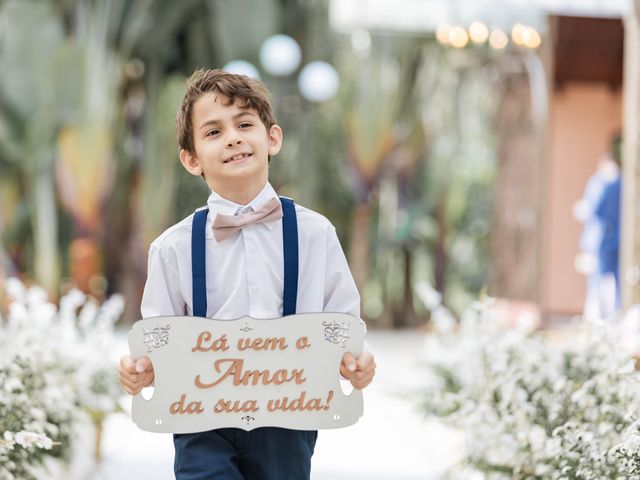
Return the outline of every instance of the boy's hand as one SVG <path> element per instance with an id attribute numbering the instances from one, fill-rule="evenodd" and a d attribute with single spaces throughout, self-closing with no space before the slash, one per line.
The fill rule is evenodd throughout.
<path id="1" fill-rule="evenodd" d="M 119 373 L 119 379 L 125 391 L 132 395 L 138 394 L 142 388 L 149 386 L 154 382 L 154 370 L 151 361 L 148 356 L 142 357 L 134 361 L 129 355 L 120 358 Z"/>
<path id="2" fill-rule="evenodd" d="M 363 352 L 357 360 L 349 351 L 343 355 L 340 367 L 340 372 L 343 377 L 351 382 L 354 388 L 358 389 L 362 389 L 370 384 L 375 374 L 376 365 L 373 356 L 371 352 Z"/>

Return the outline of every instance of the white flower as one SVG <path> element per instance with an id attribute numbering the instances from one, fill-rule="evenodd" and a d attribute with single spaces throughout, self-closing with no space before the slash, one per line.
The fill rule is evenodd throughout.
<path id="1" fill-rule="evenodd" d="M 634 472 L 640 470 L 640 426 L 628 427 L 633 421 L 640 418 L 640 376 L 620 351 L 616 337 L 603 326 L 592 327 L 569 344 L 549 344 L 530 332 L 510 329 L 500 325 L 491 311 L 491 303 L 473 304 L 462 316 L 458 328 L 436 328 L 425 340 L 425 360 L 431 368 L 427 386 L 425 404 L 430 411 L 442 415 L 453 426 L 465 431 L 468 439 L 467 460 L 487 470 L 487 478 L 528 478 L 529 473 L 548 479 L 570 478 L 599 479 L 638 478 Z M 611 451 L 628 464 L 606 460 Z M 627 432 L 623 444 L 621 431 Z"/>
<path id="2" fill-rule="evenodd" d="M 432 311 L 441 305 L 442 299 L 442 294 L 433 288 L 429 283 L 425 281 L 421 281 L 416 285 L 415 290 L 420 299 L 428 310 Z"/>
<path id="3" fill-rule="evenodd" d="M 107 367 L 115 341 L 113 325 L 121 313 L 121 299 L 117 298 L 103 310 L 85 298 L 80 292 L 72 292 L 61 300 L 60 309 L 48 302 L 46 294 L 41 288 L 26 289 L 18 280 L 9 283 L 12 291 L 7 322 L 0 325 L 0 410 L 19 421 L 19 426 L 11 425 L 14 432 L 6 430 L 0 438 L 0 480 L 13 479 L 13 472 L 36 465 L 58 439 L 63 440 L 55 454 L 65 455 L 73 445 L 73 434 L 79 421 L 89 421 L 86 413 L 107 414 L 118 408 L 117 399 L 120 394 L 116 370 Z M 1 416 L 0 426 L 6 427 Z"/>
<path id="4" fill-rule="evenodd" d="M 37 421 L 40 422 L 44 421 L 46 418 L 46 414 L 44 410 L 40 408 L 32 408 L 30 411 L 31 416 Z"/>
<path id="5" fill-rule="evenodd" d="M 7 295 L 9 299 L 20 302 L 24 302 L 26 297 L 26 289 L 23 283 L 18 279 L 14 277 L 11 277 L 6 280 L 5 285 L 5 290 Z"/>
<path id="6" fill-rule="evenodd" d="M 48 296 L 46 291 L 44 288 L 37 286 L 33 286 L 28 289 L 26 297 L 26 303 L 36 306 L 45 305 L 48 303 Z"/>
<path id="7" fill-rule="evenodd" d="M 15 444 L 15 441 L 13 440 L 13 436 L 11 432 L 5 431 L 4 434 L 3 438 L 0 439 L 0 454 L 7 451 L 12 450 Z"/>
<path id="8" fill-rule="evenodd" d="M 28 449 L 35 447 L 45 449 L 51 449 L 53 445 L 53 442 L 50 438 L 43 434 L 33 432 L 25 431 L 20 431 L 15 434 L 15 442 L 23 447 Z"/>
<path id="9" fill-rule="evenodd" d="M 20 379 L 15 377 L 11 377 L 4 382 L 3 387 L 4 390 L 9 393 L 19 390 L 23 389 L 23 385 Z"/>
<path id="10" fill-rule="evenodd" d="M 98 311 L 98 305 L 92 300 L 86 303 L 82 308 L 79 315 L 79 324 L 83 331 L 88 331 L 94 324 Z"/>
<path id="11" fill-rule="evenodd" d="M 99 314 L 98 322 L 102 324 L 106 324 L 111 328 L 120 318 L 124 309 L 125 304 L 123 295 L 119 294 L 114 294 L 105 301 L 102 305 Z"/>

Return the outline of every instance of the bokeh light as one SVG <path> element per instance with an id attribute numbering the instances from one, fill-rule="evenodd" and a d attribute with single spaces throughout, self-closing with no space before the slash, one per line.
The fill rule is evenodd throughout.
<path id="1" fill-rule="evenodd" d="M 536 49 L 542 44 L 542 40 L 540 35 L 533 27 L 527 28 L 527 33 L 525 37 L 525 46 L 532 49 Z"/>
<path id="2" fill-rule="evenodd" d="M 304 98 L 312 102 L 323 102 L 330 99 L 336 94 L 340 82 L 338 74 L 334 67 L 327 63 L 322 61 L 316 61 L 308 64 L 303 68 L 298 79 L 298 86 Z"/>
<path id="3" fill-rule="evenodd" d="M 451 25 L 447 24 L 442 24 L 437 28 L 436 33 L 436 38 L 438 42 L 446 46 L 449 42 L 449 35 L 452 28 Z"/>
<path id="4" fill-rule="evenodd" d="M 302 55 L 300 47 L 296 41 L 291 37 L 283 34 L 278 34 L 270 37 L 262 43 L 259 54 L 260 62 L 265 71 L 274 76 L 286 76 L 295 72 L 301 63 Z"/>
<path id="5" fill-rule="evenodd" d="M 507 34 L 503 31 L 499 29 L 494 29 L 491 33 L 489 37 L 489 42 L 491 47 L 498 50 L 504 49 L 508 44 L 509 40 Z"/>
<path id="6" fill-rule="evenodd" d="M 360 29 L 356 29 L 351 35 L 351 44 L 353 49 L 357 52 L 362 53 L 366 53 L 370 50 L 371 44 L 371 37 L 368 31 Z"/>
<path id="7" fill-rule="evenodd" d="M 526 44 L 526 38 L 528 34 L 528 28 L 524 25 L 520 23 L 517 23 L 513 25 L 511 32 L 511 38 L 514 44 L 522 46 Z"/>
<path id="8" fill-rule="evenodd" d="M 456 48 L 462 48 L 466 46 L 469 40 L 469 36 L 466 30 L 459 26 L 455 26 L 457 27 L 453 27 L 449 33 L 449 41 L 452 46 Z"/>
<path id="9" fill-rule="evenodd" d="M 247 61 L 243 60 L 232 60 L 223 66 L 223 70 L 227 71 L 227 72 L 236 74 L 245 75 L 252 78 L 259 79 L 261 78 L 257 69 L 254 65 Z"/>
<path id="10" fill-rule="evenodd" d="M 479 21 L 475 21 L 470 25 L 469 30 L 469 35 L 472 42 L 476 44 L 482 44 L 486 42 L 489 36 L 489 31 L 486 25 Z"/>

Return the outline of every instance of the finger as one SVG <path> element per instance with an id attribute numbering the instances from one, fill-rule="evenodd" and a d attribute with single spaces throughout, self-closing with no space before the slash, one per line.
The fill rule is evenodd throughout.
<path id="1" fill-rule="evenodd" d="M 145 356 L 138 359 L 135 366 L 137 374 L 138 373 L 143 373 L 148 370 L 152 370 L 152 366 L 151 361 L 149 357 Z"/>
<path id="2" fill-rule="evenodd" d="M 355 371 L 357 367 L 357 363 L 355 358 L 352 354 L 351 352 L 348 352 L 343 355 L 342 359 L 342 363 L 350 373 Z"/>
<path id="3" fill-rule="evenodd" d="M 351 382 L 354 388 L 358 389 L 362 389 L 368 386 L 372 381 L 374 376 L 372 372 L 371 374 L 360 376 L 362 377 L 352 379 Z"/>
<path id="4" fill-rule="evenodd" d="M 143 375 L 139 374 L 133 375 L 129 374 L 120 376 L 120 383 L 125 386 L 134 392 L 128 392 L 134 394 L 139 392 L 143 388 L 150 386 L 154 380 L 154 375 L 151 373 L 147 373 Z"/>
<path id="5" fill-rule="evenodd" d="M 154 376 L 153 372 L 148 371 L 141 374 L 139 373 L 133 373 L 121 367 L 119 370 L 119 378 L 125 380 L 133 384 L 144 384 L 149 382 Z"/>
<path id="6" fill-rule="evenodd" d="M 143 386 L 146 387 L 147 387 L 153 384 L 155 379 L 155 376 L 153 370 L 149 372 L 144 376 L 143 382 Z"/>
<path id="7" fill-rule="evenodd" d="M 375 362 L 371 361 L 370 363 L 366 365 L 362 368 L 358 368 L 357 372 L 365 374 L 375 373 L 375 370 L 377 366 Z"/>
<path id="8" fill-rule="evenodd" d="M 353 387 L 356 389 L 361 390 L 365 388 L 371 383 L 372 379 L 367 379 L 356 382 L 352 382 Z"/>
<path id="9" fill-rule="evenodd" d="M 138 385 L 139 386 L 131 386 L 125 389 L 129 394 L 133 395 L 137 395 L 142 389 L 142 387 Z"/>
<path id="10" fill-rule="evenodd" d="M 367 368 L 372 363 L 373 363 L 374 358 L 372 353 L 366 351 L 361 354 L 357 360 L 357 369 L 359 370 L 363 370 Z"/>
<path id="11" fill-rule="evenodd" d="M 357 381 L 361 381 L 369 377 L 372 377 L 372 372 L 359 371 L 357 372 L 356 372 L 352 375 L 350 380 Z"/>
<path id="12" fill-rule="evenodd" d="M 372 381 L 375 375 L 375 363 L 373 362 L 364 370 L 358 371 L 352 374 L 351 378 L 349 378 L 352 385 L 356 388 L 361 389 L 369 385 Z"/>
<path id="13" fill-rule="evenodd" d="M 350 380 L 354 373 L 353 371 L 349 371 L 346 364 L 344 363 L 342 363 L 340 367 L 340 374 L 346 379 Z"/>
<path id="14" fill-rule="evenodd" d="M 138 388 L 130 385 L 125 385 L 123 384 L 122 386 L 124 391 L 129 394 L 132 395 L 136 395 L 138 392 Z"/>
<path id="15" fill-rule="evenodd" d="M 120 379 L 126 379 L 131 382 L 135 381 L 135 379 L 137 374 L 133 373 L 129 370 L 124 367 L 125 366 L 120 366 L 119 371 L 119 375 Z"/>
<path id="16" fill-rule="evenodd" d="M 131 357 L 127 355 L 120 358 L 120 367 L 132 373 L 136 370 L 134 370 L 135 366 L 135 363 Z"/>
<path id="17" fill-rule="evenodd" d="M 128 394 L 133 395 L 133 392 L 130 387 L 123 384 L 122 383 L 122 387 L 124 391 Z"/>
<path id="18" fill-rule="evenodd" d="M 130 394 L 134 395 L 138 393 L 142 386 L 138 384 L 130 381 L 126 379 L 120 378 L 120 382 L 125 391 Z"/>
<path id="19" fill-rule="evenodd" d="M 154 376 L 153 372 L 146 372 L 143 374 L 128 374 L 121 376 L 121 379 L 125 380 L 132 385 L 142 388 L 150 386 L 154 381 Z"/>
<path id="20" fill-rule="evenodd" d="M 139 374 L 135 373 L 135 366 L 127 368 L 124 366 L 122 364 L 119 368 L 119 374 L 120 378 L 124 378 L 131 382 L 136 382 L 139 376 Z"/>

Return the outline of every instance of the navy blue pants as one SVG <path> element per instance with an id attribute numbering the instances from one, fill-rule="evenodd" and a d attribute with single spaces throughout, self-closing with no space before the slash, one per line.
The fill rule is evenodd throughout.
<path id="1" fill-rule="evenodd" d="M 264 427 L 249 431 L 233 428 L 225 428 L 190 434 L 174 434 L 175 455 L 174 470 L 177 480 L 302 480 L 310 478 L 311 461 L 317 437 L 317 431 L 304 431 L 270 427 Z"/>

